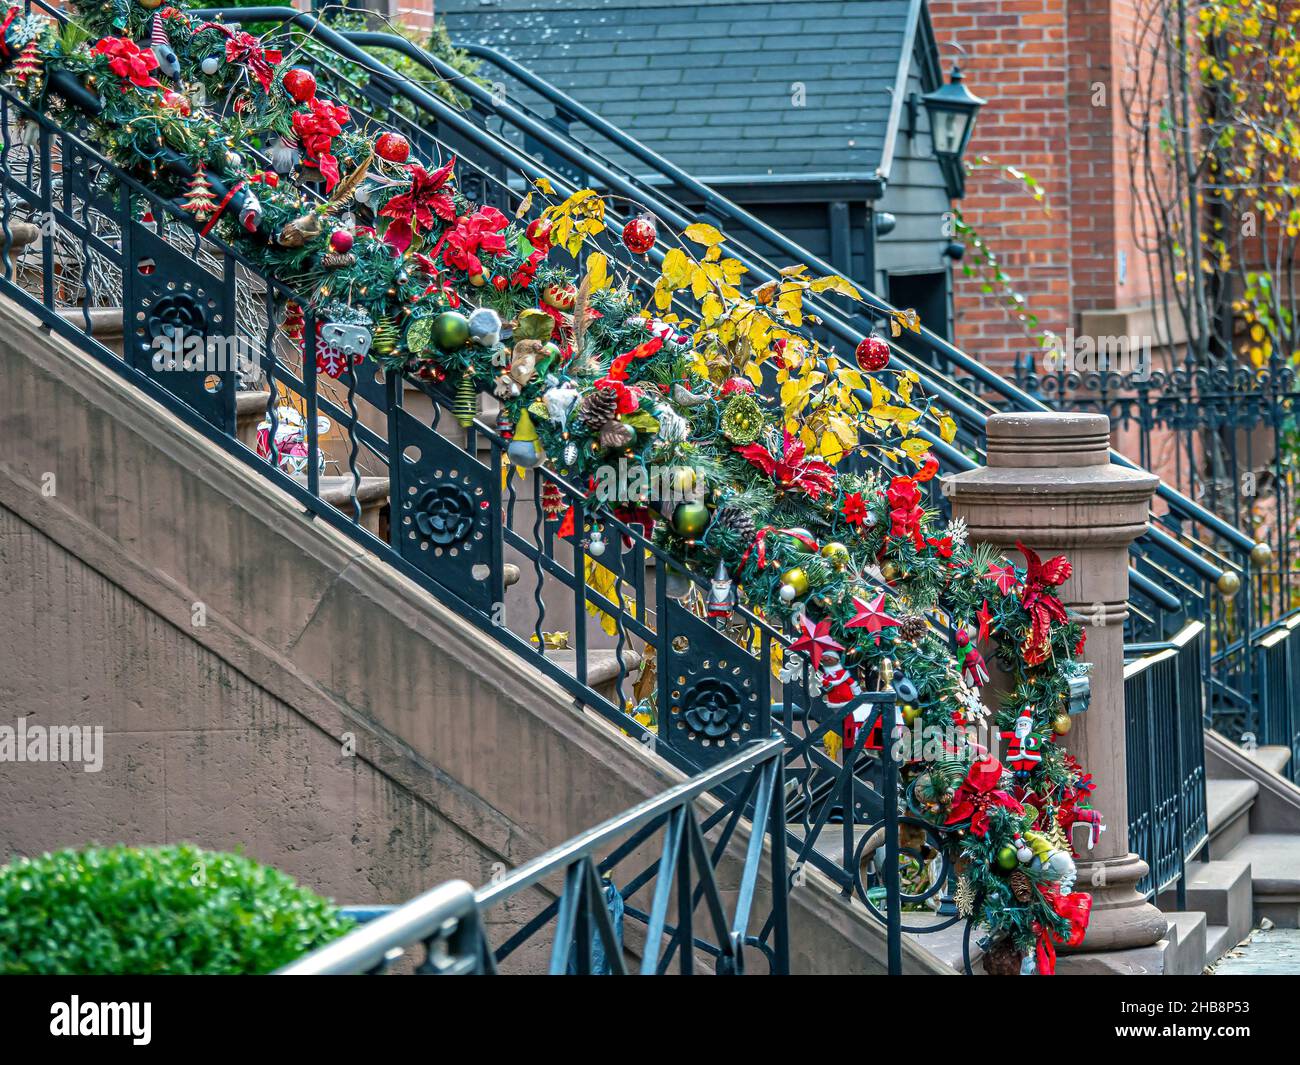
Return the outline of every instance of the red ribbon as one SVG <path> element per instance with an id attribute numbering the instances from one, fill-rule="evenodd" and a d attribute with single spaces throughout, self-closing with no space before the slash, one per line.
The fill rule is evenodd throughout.
<path id="1" fill-rule="evenodd" d="M 970 817 L 972 834 L 982 837 L 986 836 L 989 826 L 989 811 L 996 808 L 1004 808 L 1016 814 L 1024 814 L 1024 809 L 1012 796 L 998 786 L 1002 775 L 1002 765 L 997 759 L 989 757 L 975 761 L 968 771 L 966 778 L 956 791 L 946 824 L 953 825 Z"/>
<path id="2" fill-rule="evenodd" d="M 240 181 L 233 185 L 227 192 L 225 196 L 219 203 L 215 212 L 200 232 L 200 236 L 206 237 L 215 225 L 234 196 L 243 186 L 244 182 Z"/>
<path id="3" fill-rule="evenodd" d="M 1037 970 L 1040 975 L 1054 975 L 1056 970 L 1056 946 L 1076 947 L 1082 943 L 1088 926 L 1092 904 L 1092 895 L 1084 892 L 1074 892 L 1066 896 L 1060 896 L 1054 886 L 1042 889 L 1042 895 L 1052 910 L 1067 921 L 1068 931 L 1063 937 L 1035 920 L 1032 929 L 1037 938 L 1035 948 Z"/>
<path id="4" fill-rule="evenodd" d="M 6 57 L 10 54 L 10 50 L 7 44 L 7 31 L 20 10 L 17 6 L 11 6 L 7 11 L 0 27 L 0 56 Z"/>

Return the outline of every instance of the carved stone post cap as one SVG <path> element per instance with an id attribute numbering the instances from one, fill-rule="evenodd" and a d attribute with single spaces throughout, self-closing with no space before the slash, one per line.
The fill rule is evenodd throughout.
<path id="1" fill-rule="evenodd" d="M 987 466 L 994 467 L 1034 468 L 1051 467 L 1058 468 L 1109 464 L 1110 423 L 1107 415 L 1091 413 L 1017 412 L 991 415 L 987 422 Z"/>

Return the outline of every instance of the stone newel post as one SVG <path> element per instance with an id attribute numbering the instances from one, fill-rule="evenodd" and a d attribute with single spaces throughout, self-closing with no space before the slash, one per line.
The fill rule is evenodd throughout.
<path id="1" fill-rule="evenodd" d="M 1167 922 L 1155 907 L 1143 901 L 1134 888 L 1148 866 L 1128 848 L 1127 819 L 1126 744 L 1123 672 L 1123 625 L 1127 616 L 1129 544 L 1145 530 L 1150 500 L 1159 479 L 1109 462 L 1109 418 L 1099 414 L 1018 413 L 993 415 L 987 422 L 987 467 L 957 475 L 949 487 L 954 514 L 967 520 L 971 538 L 1006 549 L 1009 557 L 1024 564 L 1014 545 L 1018 538 L 1045 558 L 1064 552 L 1073 564 L 1073 576 L 1058 590 L 1065 607 L 1087 619 L 1086 660 L 1092 663 L 1090 709 L 1075 718 L 1066 743 L 1098 783 L 1092 804 L 1102 812 L 1107 828 L 1095 850 L 1080 852 L 1078 887 L 1094 894 L 1094 909 L 1082 952 L 1113 951 L 1151 946 L 1164 936 Z M 1129 972 L 1147 967 L 1147 959 L 1132 958 L 1128 965 L 1113 959 Z"/>

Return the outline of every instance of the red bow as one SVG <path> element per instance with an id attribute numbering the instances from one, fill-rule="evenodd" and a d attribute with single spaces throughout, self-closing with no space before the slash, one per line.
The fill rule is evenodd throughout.
<path id="1" fill-rule="evenodd" d="M 924 548 L 924 542 L 921 532 L 921 520 L 923 515 L 920 505 L 921 493 L 916 487 L 914 478 L 903 476 L 893 478 L 887 491 L 891 525 L 890 535 L 896 538 L 910 538 L 918 551 Z"/>
<path id="2" fill-rule="evenodd" d="M 752 552 L 757 548 L 756 566 L 760 571 L 766 562 L 766 547 L 765 542 L 768 535 L 777 534 L 792 537 L 808 548 L 810 552 L 815 552 L 819 549 L 816 541 L 804 534 L 792 529 L 785 529 L 772 526 L 765 526 L 756 533 L 755 543 L 748 548 L 742 556 L 738 569 L 743 569 Z"/>
<path id="3" fill-rule="evenodd" d="M 784 435 L 781 458 L 774 457 L 762 444 L 754 443 L 733 449 L 775 480 L 778 485 L 785 488 L 798 488 L 813 499 L 832 488 L 834 472 L 830 466 L 818 460 L 805 459 L 806 450 L 802 440 L 793 438 L 787 430 Z"/>
<path id="4" fill-rule="evenodd" d="M 405 251 L 416 234 L 426 232 L 433 227 L 435 217 L 449 223 L 457 219 L 451 189 L 444 187 L 452 177 L 456 160 L 454 158 L 442 167 L 431 173 L 415 162 L 407 165 L 411 181 L 408 191 L 390 198 L 379 211 L 380 215 L 392 220 L 385 231 L 384 241 L 400 252 Z"/>
<path id="5" fill-rule="evenodd" d="M 995 808 L 1004 808 L 1016 814 L 1024 814 L 1024 809 L 1009 793 L 999 787 L 1002 774 L 1002 765 L 997 759 L 990 757 L 977 760 L 972 764 L 965 779 L 955 793 L 950 813 L 945 823 L 952 826 L 970 817 L 970 830 L 975 836 L 984 837 L 989 829 L 989 811 Z"/>
<path id="6" fill-rule="evenodd" d="M 1040 975 L 1054 975 L 1056 967 L 1056 946 L 1076 947 L 1082 943 L 1088 926 L 1092 904 L 1092 896 L 1084 892 L 1074 892 L 1066 896 L 1060 896 L 1055 887 L 1041 889 L 1044 899 L 1052 910 L 1067 922 L 1067 931 L 1064 936 L 1044 927 L 1038 920 L 1033 923 L 1032 929 L 1037 938 L 1035 949 L 1037 970 Z"/>
<path id="7" fill-rule="evenodd" d="M 264 49 L 258 38 L 245 31 L 230 32 L 226 44 L 226 60 L 231 63 L 244 63 L 257 78 L 264 92 L 269 92 L 274 66 L 280 63 L 282 56 L 281 51 Z"/>
<path id="8" fill-rule="evenodd" d="M 326 182 L 326 191 L 330 191 L 339 180 L 338 162 L 331 153 L 333 138 L 342 132 L 342 128 L 349 120 L 348 108 L 319 98 L 309 101 L 310 113 L 294 112 L 292 116 L 293 128 L 301 143 L 306 161 L 319 169 Z"/>
<path id="9" fill-rule="evenodd" d="M 157 59 L 151 50 L 141 48 L 128 38 L 122 37 L 102 38 L 94 47 L 93 54 L 109 56 L 109 68 L 114 74 L 140 88 L 153 88 L 162 86 L 150 73 L 159 66 Z"/>
<path id="10" fill-rule="evenodd" d="M 1023 648 L 1026 664 L 1033 665 L 1044 662 L 1049 654 L 1051 623 L 1065 623 L 1069 617 L 1062 603 L 1051 589 L 1064 583 L 1072 575 L 1072 566 L 1063 555 L 1053 557 L 1044 564 L 1036 553 L 1018 540 L 1015 544 L 1025 557 L 1027 564 L 1027 573 L 1020 599 L 1021 604 L 1031 617 L 1031 630 Z"/>
<path id="11" fill-rule="evenodd" d="M 457 219 L 456 224 L 446 237 L 442 260 L 446 265 L 462 270 L 471 277 L 482 274 L 485 268 L 477 253 L 481 251 L 502 255 L 507 249 L 503 231 L 510 222 L 505 215 L 493 207 L 483 206 L 472 214 Z M 437 202 L 430 202 L 429 206 L 436 212 L 444 197 L 450 203 L 450 194 L 437 190 L 433 195 Z"/>

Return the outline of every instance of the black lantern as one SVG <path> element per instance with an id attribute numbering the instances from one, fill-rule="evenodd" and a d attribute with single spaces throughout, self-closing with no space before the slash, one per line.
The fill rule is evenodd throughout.
<path id="1" fill-rule="evenodd" d="M 969 141 L 977 112 L 986 101 L 972 94 L 963 83 L 963 76 L 958 66 L 954 64 L 949 82 L 938 89 L 925 94 L 920 98 L 929 115 L 935 156 L 958 163 Z"/>

